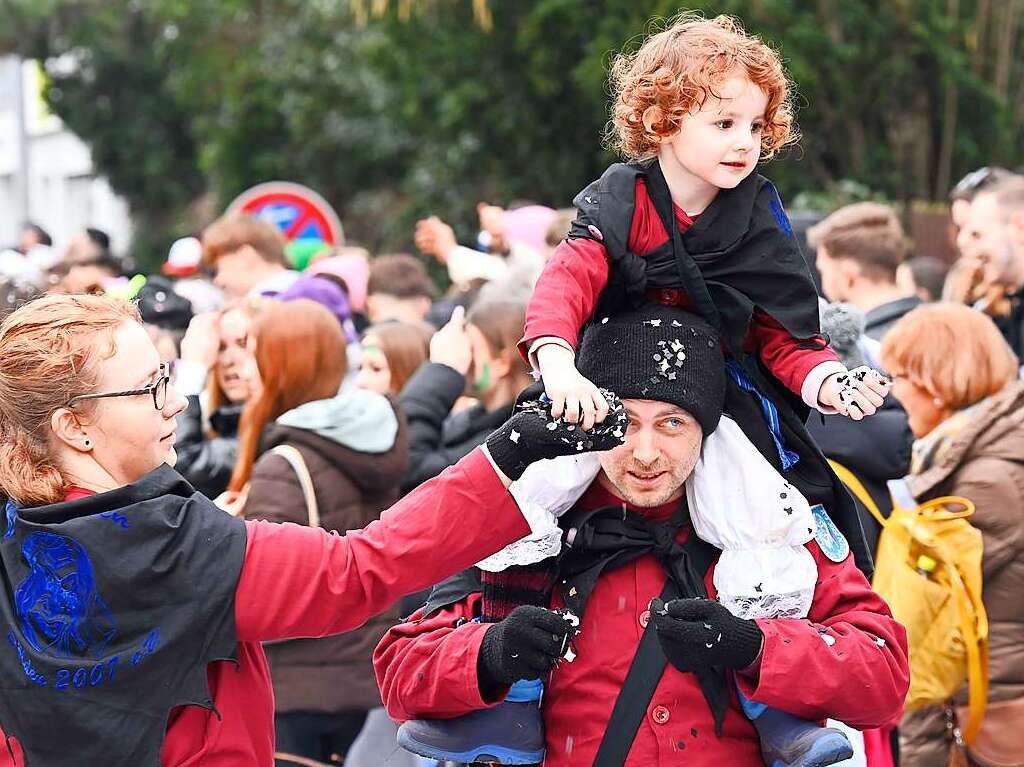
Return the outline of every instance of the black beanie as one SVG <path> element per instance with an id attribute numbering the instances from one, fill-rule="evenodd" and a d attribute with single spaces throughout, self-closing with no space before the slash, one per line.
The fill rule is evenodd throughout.
<path id="1" fill-rule="evenodd" d="M 723 409 L 725 390 L 725 364 L 718 333 L 703 319 L 680 308 L 651 302 L 633 310 L 596 318 L 584 331 L 576 358 L 577 370 L 599 387 L 609 389 L 622 399 L 644 399 L 661 401 L 675 405 L 690 413 L 699 423 L 705 436 L 716 430 Z"/>

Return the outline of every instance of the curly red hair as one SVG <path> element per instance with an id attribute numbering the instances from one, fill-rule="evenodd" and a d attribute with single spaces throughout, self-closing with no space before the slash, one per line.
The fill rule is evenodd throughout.
<path id="1" fill-rule="evenodd" d="M 782 147 L 797 140 L 791 103 L 792 85 L 785 72 L 778 54 L 758 38 L 745 32 L 736 18 L 721 15 L 709 20 L 692 13 L 684 13 L 671 20 L 666 29 L 649 37 L 635 53 L 621 53 L 612 62 L 610 79 L 615 95 L 609 138 L 613 149 L 632 159 L 644 159 L 656 155 L 661 140 L 678 133 L 684 117 L 701 107 L 707 98 L 716 96 L 715 87 L 739 69 L 768 96 L 761 147 L 764 157 L 771 157 Z"/>

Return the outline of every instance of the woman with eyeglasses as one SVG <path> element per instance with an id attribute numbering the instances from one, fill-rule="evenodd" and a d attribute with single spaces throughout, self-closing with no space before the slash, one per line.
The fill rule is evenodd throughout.
<path id="1" fill-rule="evenodd" d="M 886 336 L 881 347 L 882 363 L 894 379 L 893 393 L 905 407 L 915 439 L 907 485 L 919 503 L 944 496 L 962 496 L 973 502 L 977 510 L 969 520 L 983 537 L 982 596 L 988 620 L 988 704 L 979 734 L 968 747 L 964 765 L 1024 765 L 1024 604 L 1024 516 L 1021 511 L 1024 494 L 1024 383 L 1018 378 L 1018 360 L 990 318 L 965 306 L 942 303 L 919 307 L 901 318 Z M 900 762 L 903 767 L 929 767 L 951 763 L 951 726 L 964 727 L 967 698 L 966 683 L 947 706 L 927 706 L 905 715 L 900 726 Z"/>
<path id="2" fill-rule="evenodd" d="M 528 413 L 517 414 L 499 432 L 501 450 L 483 447 L 394 506 L 366 528 L 340 536 L 317 528 L 242 519 L 223 513 L 174 471 L 175 417 L 185 406 L 132 304 L 101 296 L 51 295 L 23 306 L 0 324 L 0 490 L 7 498 L 0 536 L 0 765 L 22 767 L 271 766 L 274 759 L 274 716 L 270 674 L 261 642 L 340 633 L 357 627 L 405 594 L 438 582 L 529 533 L 529 527 L 507 489 L 511 467 L 560 454 L 567 448 Z M 445 511 L 460 508 L 457 520 Z"/>

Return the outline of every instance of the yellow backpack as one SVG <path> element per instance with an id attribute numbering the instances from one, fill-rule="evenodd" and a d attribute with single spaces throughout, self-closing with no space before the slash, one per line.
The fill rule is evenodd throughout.
<path id="1" fill-rule="evenodd" d="M 966 680 L 969 686 L 969 722 L 961 724 L 963 740 L 970 744 L 978 732 L 984 715 L 988 690 L 988 620 L 982 600 L 982 535 L 967 519 L 976 511 L 970 499 L 948 496 L 917 504 L 902 481 L 889 483 L 894 503 L 892 514 L 886 519 L 856 476 L 841 464 L 829 461 L 838 476 L 882 526 L 872 587 L 888 604 L 895 618 L 907 628 L 912 681 L 906 702 L 907 712 L 932 704 L 946 705 Z"/>

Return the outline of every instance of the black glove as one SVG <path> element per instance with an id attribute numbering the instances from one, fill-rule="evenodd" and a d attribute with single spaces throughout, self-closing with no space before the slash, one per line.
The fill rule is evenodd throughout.
<path id="1" fill-rule="evenodd" d="M 568 622 L 558 614 L 550 610 L 536 606 L 524 605 L 516 608 L 503 620 L 492 625 L 485 633 L 478 657 L 478 676 L 481 689 L 486 690 L 508 686 L 520 679 L 538 679 L 546 676 L 560 658 L 566 635 L 572 630 Z"/>
<path id="2" fill-rule="evenodd" d="M 486 445 L 495 465 L 511 480 L 519 479 L 529 465 L 537 461 L 581 452 L 610 450 L 624 443 L 629 418 L 619 398 L 609 391 L 601 389 L 601 393 L 609 405 L 609 413 L 603 421 L 585 432 L 579 425 L 560 420 L 551 420 L 550 403 L 544 398 L 523 400 L 521 396 L 510 419 L 487 438 Z M 544 389 L 538 386 L 526 390 L 524 394 L 536 392 L 539 396 Z"/>
<path id="3" fill-rule="evenodd" d="M 650 604 L 651 615 L 654 620 L 659 642 L 668 660 L 680 671 L 692 672 L 698 669 L 717 666 L 738 670 L 748 667 L 755 661 L 761 650 L 764 635 L 755 621 L 735 617 L 720 602 L 704 599 L 677 599 L 666 603 L 656 597 Z"/>

